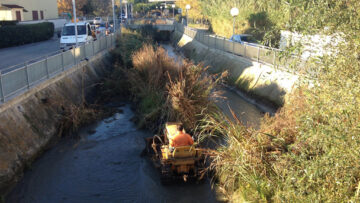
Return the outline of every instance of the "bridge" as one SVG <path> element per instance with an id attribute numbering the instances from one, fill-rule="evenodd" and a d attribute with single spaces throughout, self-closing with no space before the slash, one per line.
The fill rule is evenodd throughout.
<path id="1" fill-rule="evenodd" d="M 148 25 L 152 25 L 157 31 L 174 31 L 175 29 L 174 20 L 166 18 L 142 18 L 140 19 L 133 19 L 128 21 L 127 23 L 127 27 L 131 29 L 140 29 L 140 28 Z"/>

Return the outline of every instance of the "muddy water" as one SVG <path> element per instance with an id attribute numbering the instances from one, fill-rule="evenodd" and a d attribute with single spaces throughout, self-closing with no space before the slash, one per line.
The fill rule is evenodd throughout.
<path id="1" fill-rule="evenodd" d="M 140 156 L 145 145 L 144 138 L 152 136 L 149 132 L 138 130 L 131 120 L 133 114 L 129 104 L 117 106 L 122 112 L 118 113 L 95 124 L 85 127 L 76 136 L 81 139 L 68 138 L 63 140 L 55 147 L 44 153 L 42 157 L 33 163 L 30 170 L 26 172 L 22 180 L 6 198 L 6 202 L 114 202 L 216 202 L 216 194 L 212 191 L 209 180 L 202 184 L 186 184 L 163 186 L 160 182 L 159 174 L 148 159 Z M 235 92 L 224 88 L 224 94 L 225 98 L 216 102 L 226 114 L 230 114 L 229 105 L 239 116 L 243 122 L 257 127 L 263 114 L 256 106 L 243 99 Z M 171 46 L 167 45 L 167 50 L 172 57 L 177 56 Z"/>
<path id="2" fill-rule="evenodd" d="M 148 160 L 140 156 L 145 145 L 144 138 L 152 135 L 148 132 L 137 130 L 135 125 L 129 120 L 133 117 L 133 113 L 128 105 L 121 107 L 124 113 L 116 113 L 111 117 L 91 126 L 86 127 L 79 132 L 80 140 L 68 139 L 59 144 L 54 148 L 48 151 L 32 165 L 31 169 L 26 172 L 23 179 L 7 198 L 7 202 L 113 202 L 216 202 L 216 198 L 208 182 L 199 185 L 193 184 L 174 185 L 166 186 L 161 185 L 159 174 Z"/>

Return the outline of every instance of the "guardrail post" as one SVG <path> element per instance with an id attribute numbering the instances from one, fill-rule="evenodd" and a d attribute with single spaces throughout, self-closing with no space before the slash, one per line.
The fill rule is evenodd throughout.
<path id="1" fill-rule="evenodd" d="M 25 62 L 25 66 L 26 78 L 27 88 L 30 89 L 29 77 L 28 70 L 28 66 L 27 62 Z"/>
<path id="2" fill-rule="evenodd" d="M 257 58 L 257 62 L 259 62 L 260 54 L 260 47 L 258 47 Z"/>
<path id="3" fill-rule="evenodd" d="M 103 50 L 102 49 L 102 46 L 101 41 L 102 41 L 100 37 L 99 39 L 99 51 Z"/>
<path id="4" fill-rule="evenodd" d="M 233 54 L 235 54 L 235 43 L 232 41 L 231 40 L 233 50 L 232 51 Z"/>
<path id="5" fill-rule="evenodd" d="M 2 74 L 0 70 L 0 81 L 1 95 L 0 94 L 1 97 L 0 98 L 2 102 L 5 102 L 5 95 L 3 85 L 2 78 Z"/>
<path id="6" fill-rule="evenodd" d="M 208 48 L 210 48 L 210 37 L 211 36 L 207 35 L 207 40 L 208 38 L 207 43 Z"/>
<path id="7" fill-rule="evenodd" d="M 217 49 L 217 42 L 216 44 L 217 40 L 217 37 L 216 34 L 214 38 L 215 42 L 215 49 Z"/>
<path id="8" fill-rule="evenodd" d="M 225 51 L 225 40 L 226 38 L 224 36 L 223 41 L 223 51 Z"/>
<path id="9" fill-rule="evenodd" d="M 46 69 L 47 77 L 49 80 L 49 75 L 48 62 L 48 56 L 46 56 L 45 61 L 45 65 Z"/>
<path id="10" fill-rule="evenodd" d="M 75 53 L 76 55 L 75 50 L 75 46 L 73 46 L 72 50 L 73 48 L 73 53 L 74 65 L 76 65 L 76 58 Z"/>
<path id="11" fill-rule="evenodd" d="M 244 44 L 243 43 L 244 47 L 244 56 L 247 57 L 246 52 L 246 46 L 248 45 Z"/>
<path id="12" fill-rule="evenodd" d="M 65 52 L 61 51 L 61 57 L 62 71 L 66 70 L 65 69 L 64 58 L 63 53 Z"/>
<path id="13" fill-rule="evenodd" d="M 105 36 L 106 44 L 106 51 L 108 48 L 108 36 Z"/>
<path id="14" fill-rule="evenodd" d="M 95 54 L 95 50 L 94 47 L 95 41 L 90 42 L 92 43 L 92 56 L 96 55 Z"/>
<path id="15" fill-rule="evenodd" d="M 276 51 L 273 50 L 273 54 L 274 52 L 273 57 L 273 65 L 276 66 Z"/>
<path id="16" fill-rule="evenodd" d="M 88 57 L 86 55 L 86 42 L 84 45 L 84 58 Z"/>

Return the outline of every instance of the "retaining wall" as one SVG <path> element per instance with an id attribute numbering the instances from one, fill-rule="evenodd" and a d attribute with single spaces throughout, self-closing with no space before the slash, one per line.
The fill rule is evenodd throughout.
<path id="1" fill-rule="evenodd" d="M 229 71 L 229 83 L 250 94 L 256 97 L 264 99 L 273 103 L 278 106 L 283 105 L 286 100 L 286 94 L 291 92 L 292 90 L 297 84 L 299 76 L 293 74 L 276 68 L 272 66 L 250 60 L 246 58 L 226 52 L 221 50 L 208 47 L 178 30 L 176 30 L 172 33 L 171 40 L 184 54 L 188 58 L 192 60 L 196 63 L 202 63 L 206 66 L 210 67 L 210 72 L 217 73 L 224 71 Z"/>
<path id="2" fill-rule="evenodd" d="M 86 95 L 93 91 L 94 84 L 98 82 L 106 72 L 107 67 L 111 67 L 108 57 L 107 51 L 94 56 L 89 62 L 84 61 L 72 68 L 67 70 L 35 87 L 23 94 L 7 102 L 0 106 L 0 196 L 9 190 L 11 185 L 17 181 L 22 173 L 25 166 L 33 161 L 34 158 L 46 147 L 50 140 L 58 136 L 62 117 L 65 108 L 71 105 L 79 105 L 82 101 L 82 89 Z"/>

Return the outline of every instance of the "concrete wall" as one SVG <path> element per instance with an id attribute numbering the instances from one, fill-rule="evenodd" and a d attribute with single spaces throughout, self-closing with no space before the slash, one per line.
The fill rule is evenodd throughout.
<path id="1" fill-rule="evenodd" d="M 40 11 L 42 10 L 44 13 L 44 19 L 53 19 L 58 18 L 58 13 L 57 0 L 1 0 L 0 3 L 3 4 L 15 4 L 23 7 L 29 12 L 24 12 L 24 20 L 26 21 L 33 20 L 32 11 L 37 11 L 38 13 L 39 19 L 41 19 Z"/>
<path id="2" fill-rule="evenodd" d="M 75 67 L 68 70 L 30 90 L 26 93 L 11 100 L 0 106 L 0 195 L 10 189 L 9 185 L 15 183 L 19 178 L 27 164 L 31 163 L 53 138 L 58 136 L 62 117 L 65 109 L 72 105 L 79 105 L 82 101 L 82 90 L 85 86 L 85 94 L 89 94 L 93 89 L 93 84 L 98 82 L 104 74 L 106 67 L 111 67 L 108 59 L 103 53 L 94 57 L 88 62 L 84 61 Z M 84 87 L 82 84 L 84 78 Z"/>
<path id="3" fill-rule="evenodd" d="M 250 60 L 233 54 L 216 49 L 210 48 L 202 44 L 190 37 L 176 30 L 172 35 L 172 42 L 176 44 L 183 52 L 185 56 L 191 59 L 196 63 L 202 62 L 206 66 L 210 66 L 209 72 L 218 73 L 224 71 L 229 71 L 229 83 L 250 94 L 256 97 L 264 99 L 273 103 L 276 105 L 281 106 L 286 100 L 286 94 L 291 92 L 298 82 L 299 77 L 284 71 L 279 70 L 271 66 L 256 62 Z"/>

